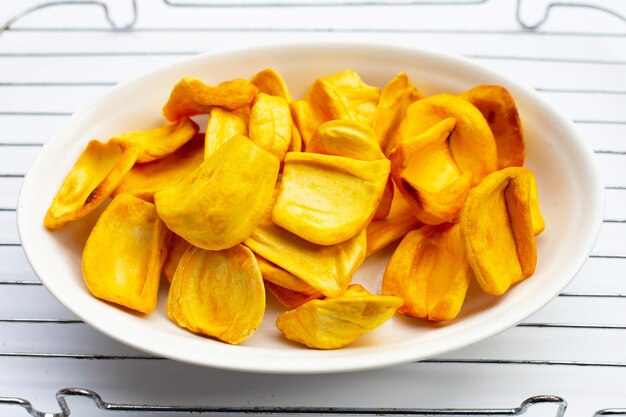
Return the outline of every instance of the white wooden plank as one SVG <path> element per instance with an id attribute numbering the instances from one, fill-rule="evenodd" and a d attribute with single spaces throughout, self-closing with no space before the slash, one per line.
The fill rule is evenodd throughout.
<path id="1" fill-rule="evenodd" d="M 0 177 L 0 209 L 15 209 L 17 206 L 17 201 L 23 178 L 6 178 Z M 0 153 L 2 150 L 0 147 Z"/>
<path id="2" fill-rule="evenodd" d="M 577 123 L 576 126 L 583 136 L 587 139 L 594 149 L 601 150 L 626 151 L 626 124 L 620 125 L 609 125 L 582 123 Z"/>
<path id="3" fill-rule="evenodd" d="M 622 221 L 626 220 L 626 189 L 610 189 L 605 191 L 605 210 L 604 215 L 605 219 L 616 220 Z"/>
<path id="4" fill-rule="evenodd" d="M 0 246 L 0 282 L 12 282 L 16 281 L 35 282 L 39 281 L 29 265 L 22 248 L 18 246 Z"/>
<path id="5" fill-rule="evenodd" d="M 621 187 L 625 185 L 624 183 L 626 179 L 626 164 L 624 163 L 626 156 L 621 154 L 596 154 L 595 157 L 596 163 L 605 186 L 610 187 Z"/>
<path id="6" fill-rule="evenodd" d="M 620 256 L 626 256 L 626 245 L 624 245 L 624 236 L 626 236 L 626 223 L 604 223 L 601 228 L 593 253 L 597 255 Z"/>
<path id="7" fill-rule="evenodd" d="M 10 144 L 21 143 L 43 143 L 55 133 L 69 118 L 69 116 L 48 116 L 4 115 L 0 114 L 0 125 L 3 129 L 0 129 L 0 143 L 6 143 Z"/>
<path id="8" fill-rule="evenodd" d="M 20 146 L 3 146 L 0 150 L 0 175 L 24 175 L 41 149 L 40 147 Z"/>
<path id="9" fill-rule="evenodd" d="M 626 294 L 626 259 L 622 258 L 589 258 L 573 281 L 564 291 L 566 293 L 602 294 Z"/>
<path id="10" fill-rule="evenodd" d="M 0 317 L 5 318 L 44 318 L 67 319 L 74 319 L 77 318 L 51 296 L 45 287 L 41 286 L 25 285 L 0 285 Z"/>

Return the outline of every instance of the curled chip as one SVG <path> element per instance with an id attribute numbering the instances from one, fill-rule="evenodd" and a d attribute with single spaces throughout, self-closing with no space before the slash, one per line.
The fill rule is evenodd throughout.
<path id="1" fill-rule="evenodd" d="M 260 256 L 256 255 L 257 262 L 263 278 L 266 282 L 270 282 L 274 284 L 289 290 L 306 295 L 318 294 L 318 291 L 307 283 L 284 269 L 279 267 L 271 262 Z"/>
<path id="2" fill-rule="evenodd" d="M 208 159 L 212 155 L 225 143 L 234 136 L 239 134 L 244 136 L 248 135 L 247 125 L 245 121 L 234 112 L 227 111 L 220 108 L 214 108 L 210 110 L 205 136 L 204 159 Z"/>
<path id="3" fill-rule="evenodd" d="M 531 183 L 533 174 L 527 169 L 522 167 L 510 167 L 493 173 L 482 180 L 480 184 L 470 191 L 460 217 L 460 225 L 468 260 L 481 287 L 485 292 L 495 295 L 503 294 L 513 284 L 531 275 L 534 271 L 537 259 L 536 246 L 531 209 Z"/>
<path id="4" fill-rule="evenodd" d="M 257 93 L 257 88 L 247 80 L 239 79 L 223 82 L 216 86 L 209 86 L 197 79 L 192 77 L 185 77 L 178 82 L 173 89 L 167 102 L 163 108 L 163 114 L 165 118 L 171 121 L 177 120 L 184 116 L 191 116 L 199 114 L 208 114 L 212 107 L 221 107 L 228 110 L 235 110 L 251 104 Z"/>
<path id="5" fill-rule="evenodd" d="M 127 133 L 117 136 L 114 139 L 122 143 L 136 144 L 140 148 L 140 152 L 136 162 L 141 163 L 146 163 L 160 159 L 171 154 L 182 146 L 195 136 L 198 132 L 198 125 L 187 117 L 183 117 L 175 122 L 157 128 L 139 132 Z"/>
<path id="6" fill-rule="evenodd" d="M 545 222 L 541 212 L 539 201 L 538 191 L 535 176 L 531 174 L 530 179 L 530 209 L 534 236 L 541 234 L 545 228 Z"/>
<path id="7" fill-rule="evenodd" d="M 270 281 L 265 281 L 266 287 L 282 305 L 290 309 L 296 308 L 309 301 L 324 298 L 323 294 L 316 292 L 312 294 L 307 294 L 294 291 L 280 286 Z"/>
<path id="8" fill-rule="evenodd" d="M 408 107 L 407 112 L 390 147 L 394 147 L 403 140 L 419 135 L 446 118 L 455 118 L 456 126 L 450 137 L 450 148 L 452 156 L 462 173 L 472 173 L 472 185 L 476 185 L 483 177 L 496 170 L 497 166 L 497 155 L 496 144 L 492 133 L 485 119 L 478 109 L 466 100 L 447 94 L 440 94 L 416 101 Z"/>
<path id="9" fill-rule="evenodd" d="M 174 234 L 170 232 L 172 236 L 169 246 L 168 250 L 168 254 L 163 266 L 163 271 L 165 275 L 169 282 L 171 282 L 180 261 L 183 255 L 188 248 L 192 246 L 185 240 L 179 236 Z"/>
<path id="10" fill-rule="evenodd" d="M 157 215 L 154 205 L 128 194 L 121 194 L 112 200 L 100 217 L 91 232 L 84 249 L 82 259 L 82 270 L 86 285 L 95 297 L 124 306 L 143 313 L 151 313 L 156 307 L 161 270 L 167 254 L 166 244 L 167 230 Z"/>
<path id="11" fill-rule="evenodd" d="M 355 271 L 362 263 L 365 258 L 366 242 L 365 230 L 349 240 L 336 245 L 326 246 L 314 244 L 274 224 L 271 218 L 271 204 L 259 225 L 250 236 L 244 242 L 253 252 L 292 274 L 326 296 L 338 296 L 346 290 Z"/>
<path id="12" fill-rule="evenodd" d="M 224 144 L 191 175 L 186 177 L 176 185 L 155 193 L 154 198 L 158 213 L 169 229 L 197 247 L 210 250 L 219 250 L 232 247 L 240 243 L 253 232 L 270 203 L 279 168 L 279 161 L 274 155 L 255 144 L 246 137 L 237 135 Z"/>
<path id="13" fill-rule="evenodd" d="M 457 316 L 463 304 L 472 275 L 471 269 L 465 255 L 465 250 L 459 225 L 446 224 L 438 226 L 426 226 L 408 233 L 397 248 L 389 262 L 384 273 L 382 288 L 383 294 L 396 296 L 404 298 L 404 305 L 398 310 L 401 314 L 433 321 L 451 320 Z"/>
<path id="14" fill-rule="evenodd" d="M 190 247 L 183 256 L 173 278 L 167 300 L 167 315 L 174 323 L 195 333 L 211 336 L 231 344 L 237 344 L 248 338 L 260 324 L 265 311 L 265 293 L 262 277 L 253 254 L 250 250 L 240 244 L 231 248 L 219 251 L 209 251 L 198 248 Z"/>
<path id="15" fill-rule="evenodd" d="M 498 169 L 514 166 L 523 166 L 525 157 L 525 145 L 522 125 L 514 99 L 506 89 L 500 86 L 492 85 L 481 85 L 470 89 L 459 96 L 468 101 L 478 108 L 485 118 L 493 134 L 497 147 Z"/>
<path id="16" fill-rule="evenodd" d="M 131 169 L 136 160 L 140 150 L 136 145 L 126 144 L 113 140 L 103 143 L 93 139 L 87 146 L 80 156 L 72 169 L 65 178 L 45 216 L 44 222 L 45 226 L 51 229 L 59 228 L 69 221 L 78 220 L 90 213 L 114 191 L 123 178 Z"/>
<path id="17" fill-rule="evenodd" d="M 385 155 L 381 151 L 376 134 L 369 126 L 361 123 L 348 120 L 335 120 L 326 122 L 319 126 L 306 148 L 306 152 L 347 157 L 365 161 L 369 161 L 385 159 Z"/>
<path id="18" fill-rule="evenodd" d="M 356 284 L 351 286 L 344 294 L 338 297 L 306 302 L 296 309 L 284 313 L 276 320 L 276 325 L 286 338 L 306 345 L 311 348 L 324 349 L 333 349 L 342 347 L 351 343 L 360 336 L 378 327 L 391 318 L 404 301 L 400 298 L 393 296 L 380 296 L 372 295 L 360 286 Z"/>
<path id="19" fill-rule="evenodd" d="M 249 127 L 250 140 L 269 151 L 282 160 L 289 147 L 292 140 L 292 123 L 290 109 L 287 101 L 281 97 L 260 93 L 255 100 L 251 109 Z"/>
<path id="20" fill-rule="evenodd" d="M 390 139 L 395 133 L 404 116 L 409 105 L 413 102 L 421 98 L 422 94 L 412 85 L 406 73 L 401 72 L 385 86 L 380 96 L 380 99 L 373 117 L 372 126 L 377 135 L 381 149 L 387 154 L 393 149 L 387 149 L 387 145 Z"/>
<path id="21" fill-rule="evenodd" d="M 419 135 L 402 140 L 389 156 L 392 166 L 391 173 L 393 180 L 414 214 L 420 221 L 426 224 L 439 224 L 453 221 L 459 214 L 471 185 L 471 174 L 467 172 L 462 173 L 455 161 L 450 150 L 449 137 L 455 126 L 455 119 L 449 118 L 443 120 Z"/>
<path id="22" fill-rule="evenodd" d="M 286 155 L 282 181 L 277 202 L 272 213 L 273 222 L 311 242 L 322 245 L 333 245 L 354 237 L 365 228 L 372 218 L 382 197 L 389 174 L 390 164 L 386 159 L 374 161 L 361 161 L 350 158 L 326 155 L 293 152 Z"/>
<path id="23" fill-rule="evenodd" d="M 393 201 L 395 194 L 395 187 L 391 176 L 389 176 L 384 191 L 373 218 L 374 221 L 383 219 L 387 218 L 390 212 Z"/>
<path id="24" fill-rule="evenodd" d="M 251 82 L 258 88 L 259 92 L 283 98 L 288 102 L 292 102 L 292 97 L 287 86 L 287 85 L 281 75 L 273 69 L 269 68 L 261 71 L 252 78 Z"/>
<path id="25" fill-rule="evenodd" d="M 113 193 L 113 196 L 124 193 L 131 194 L 146 201 L 153 202 L 155 193 L 165 188 L 176 185 L 186 177 L 195 171 L 203 163 L 203 138 L 198 136 L 170 155 L 156 161 L 143 164 L 135 164 L 130 171 L 124 177 Z"/>

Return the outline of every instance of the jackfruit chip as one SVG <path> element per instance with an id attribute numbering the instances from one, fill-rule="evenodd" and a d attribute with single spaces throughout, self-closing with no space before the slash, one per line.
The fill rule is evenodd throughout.
<path id="1" fill-rule="evenodd" d="M 307 146 L 306 152 L 347 157 L 365 161 L 370 161 L 384 159 L 385 157 L 380 148 L 376 134 L 368 125 L 348 120 L 334 120 L 320 124 Z"/>
<path id="2" fill-rule="evenodd" d="M 539 201 L 538 191 L 535 176 L 531 174 L 530 181 L 530 209 L 534 236 L 541 234 L 545 228 L 545 222 L 541 212 Z"/>
<path id="3" fill-rule="evenodd" d="M 283 98 L 288 102 L 292 102 L 292 97 L 287 86 L 287 85 L 281 75 L 273 69 L 269 68 L 261 71 L 252 78 L 251 82 L 258 88 L 259 92 Z"/>
<path id="4" fill-rule="evenodd" d="M 472 173 L 472 186 L 476 185 L 483 177 L 496 170 L 497 166 L 497 153 L 495 140 L 487 122 L 478 109 L 469 102 L 458 97 L 447 94 L 439 94 L 416 101 L 408 107 L 406 115 L 399 127 L 393 143 L 389 145 L 392 149 L 402 141 L 423 133 L 441 121 L 447 118 L 455 118 L 456 126 L 449 139 L 451 155 L 463 174 L 467 172 Z"/>
<path id="5" fill-rule="evenodd" d="M 387 181 L 384 191 L 375 213 L 373 217 L 373 221 L 380 220 L 387 218 L 390 212 L 394 197 L 395 193 L 395 187 L 392 179 L 390 175 Z"/>
<path id="6" fill-rule="evenodd" d="M 404 304 L 397 312 L 413 317 L 435 321 L 451 320 L 457 316 L 463 304 L 472 275 L 471 268 L 465 256 L 465 249 L 458 224 L 447 224 L 438 226 L 426 226 L 408 233 L 397 248 L 390 260 L 384 273 L 382 288 L 383 294 L 396 296 L 404 298 Z"/>
<path id="7" fill-rule="evenodd" d="M 155 194 L 154 198 L 158 213 L 169 229 L 197 247 L 210 250 L 219 250 L 232 247 L 243 241 L 253 232 L 270 203 L 278 174 L 279 162 L 274 155 L 255 144 L 244 136 L 237 135 L 224 144 L 191 175 L 186 177 L 176 185 L 163 189 Z"/>
<path id="8" fill-rule="evenodd" d="M 292 140 L 292 123 L 290 109 L 286 100 L 281 97 L 260 93 L 255 100 L 251 110 L 249 128 L 251 140 L 272 153 L 282 161 L 289 147 Z"/>
<path id="9" fill-rule="evenodd" d="M 531 171 L 522 167 L 509 167 L 495 172 L 486 177 L 468 194 L 465 205 L 460 216 L 460 225 L 468 260 L 481 287 L 486 292 L 493 295 L 503 294 L 513 284 L 531 275 L 534 271 L 537 259 L 535 236 L 531 216 Z"/>
<path id="10" fill-rule="evenodd" d="M 333 88 L 347 109 L 349 119 L 364 124 L 371 125 L 378 102 L 380 98 L 380 90 L 378 87 L 370 86 L 363 82 L 359 75 L 350 69 L 336 74 L 321 78 L 322 81 Z"/>
<path id="11" fill-rule="evenodd" d="M 402 72 L 388 83 L 382 91 L 376 110 L 373 117 L 372 126 L 378 138 L 380 148 L 387 154 L 392 150 L 387 148 L 387 144 L 389 140 L 394 134 L 403 118 L 409 105 L 423 96 L 414 85 L 412 85 L 406 73 Z"/>
<path id="12" fill-rule="evenodd" d="M 171 282 L 178 266 L 178 264 L 187 249 L 192 246 L 186 240 L 181 237 L 170 232 L 173 236 L 170 241 L 170 243 L 167 257 L 163 266 L 163 271 L 165 275 L 169 282 Z"/>
<path id="13" fill-rule="evenodd" d="M 492 85 L 479 85 L 458 96 L 468 101 L 478 108 L 486 120 L 494 136 L 497 148 L 498 164 L 498 169 L 514 166 L 523 166 L 525 157 L 525 147 L 523 129 L 514 99 L 506 89 L 500 86 Z"/>
<path id="14" fill-rule="evenodd" d="M 174 323 L 195 333 L 210 336 L 231 344 L 238 344 L 248 338 L 260 324 L 265 310 L 265 292 L 262 277 L 253 253 L 242 245 L 237 245 L 231 248 L 219 251 L 212 251 L 191 247 L 185 252 L 174 275 L 168 295 L 167 304 L 167 315 Z"/>
<path id="15" fill-rule="evenodd" d="M 354 273 L 365 259 L 366 241 L 365 231 L 350 239 L 337 245 L 323 246 L 312 243 L 274 224 L 271 217 L 272 203 L 264 215 L 259 225 L 250 236 L 244 242 L 253 252 L 292 274 L 326 296 L 338 296 L 346 290 Z"/>
<path id="16" fill-rule="evenodd" d="M 220 108 L 214 108 L 210 110 L 205 136 L 204 159 L 208 159 L 212 155 L 225 143 L 235 135 L 239 135 L 248 136 L 248 131 L 246 122 L 234 112 L 227 111 Z"/>
<path id="17" fill-rule="evenodd" d="M 284 269 L 279 267 L 275 264 L 258 255 L 255 255 L 263 278 L 266 282 L 270 282 L 283 288 L 306 295 L 318 294 L 318 291 L 307 283 Z"/>
<path id="18" fill-rule="evenodd" d="M 257 88 L 247 80 L 239 79 L 223 82 L 216 86 L 210 86 L 195 78 L 191 77 L 185 77 L 178 82 L 174 87 L 167 102 L 163 108 L 163 114 L 167 120 L 173 121 L 185 116 L 191 116 L 199 114 L 208 114 L 213 107 L 221 107 L 228 110 L 235 110 L 251 104 L 257 93 Z"/>
<path id="19" fill-rule="evenodd" d="M 272 218 L 276 224 L 311 242 L 322 245 L 333 245 L 353 237 L 363 230 L 373 217 L 386 185 L 391 163 L 385 159 L 374 161 L 361 161 L 344 157 L 304 153 L 288 153 L 285 158 L 285 162 L 281 186 L 277 202 L 273 209 Z"/>
<path id="20" fill-rule="evenodd" d="M 133 166 L 140 151 L 139 146 L 121 143 L 114 140 L 103 143 L 93 139 L 83 151 L 72 169 L 65 178 L 45 216 L 44 222 L 45 226 L 51 229 L 58 229 L 69 221 L 81 219 L 91 212 L 111 194 Z"/>
<path id="21" fill-rule="evenodd" d="M 198 132 L 198 125 L 187 117 L 183 117 L 172 123 L 156 128 L 144 131 L 121 134 L 114 138 L 117 142 L 137 144 L 140 148 L 140 152 L 136 162 L 141 163 L 145 163 L 154 161 L 170 155 L 194 137 Z"/>
<path id="22" fill-rule="evenodd" d="M 452 156 L 448 139 L 455 126 L 455 119 L 449 118 L 441 121 L 418 136 L 408 138 L 399 143 L 389 156 L 392 166 L 391 175 L 400 192 L 411 208 L 412 212 L 422 223 L 434 225 L 452 221 L 458 216 L 471 185 L 471 174 L 467 172 L 462 173 Z"/>
<path id="23" fill-rule="evenodd" d="M 143 164 L 135 164 L 128 174 L 124 176 L 121 182 L 112 194 L 113 196 L 124 193 L 127 193 L 150 202 L 154 202 L 154 194 L 164 188 L 178 184 L 181 180 L 195 171 L 203 163 L 203 157 L 204 139 L 199 135 L 170 155 L 161 159 L 151 162 Z"/>
<path id="24" fill-rule="evenodd" d="M 82 259 L 82 270 L 86 285 L 95 297 L 124 306 L 143 313 L 150 313 L 156 308 L 161 272 L 167 253 L 166 243 L 167 231 L 162 221 L 158 218 L 154 205 L 128 194 L 121 194 L 113 199 L 101 215 L 91 232 L 84 248 Z"/>
<path id="25" fill-rule="evenodd" d="M 370 294 L 356 284 L 351 286 L 344 295 L 334 298 L 310 301 L 293 310 L 284 313 L 276 320 L 276 325 L 287 339 L 301 343 L 311 348 L 324 349 L 334 349 L 346 346 L 362 335 L 380 326 L 392 317 L 403 302 L 401 298 L 393 296 L 378 296 Z"/>
<path id="26" fill-rule="evenodd" d="M 284 306 L 290 309 L 296 308 L 309 301 L 324 298 L 323 294 L 317 292 L 310 294 L 300 293 L 277 285 L 269 281 L 265 281 L 266 289 Z"/>

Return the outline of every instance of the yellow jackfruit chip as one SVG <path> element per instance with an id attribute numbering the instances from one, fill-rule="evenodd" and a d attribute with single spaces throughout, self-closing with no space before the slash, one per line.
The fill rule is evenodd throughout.
<path id="1" fill-rule="evenodd" d="M 190 247 L 183 255 L 172 281 L 167 300 L 167 315 L 174 323 L 195 333 L 211 336 L 231 344 L 237 344 L 250 337 L 261 322 L 265 309 L 265 292 L 262 277 L 253 254 L 250 250 L 240 244 L 231 248 L 219 251 L 211 251 Z"/>
<path id="2" fill-rule="evenodd" d="M 387 218 L 390 212 L 392 203 L 394 198 L 395 188 L 392 178 L 390 176 L 385 186 L 382 196 L 375 213 L 373 217 L 373 221 L 380 220 Z"/>
<path id="3" fill-rule="evenodd" d="M 422 223 L 434 225 L 453 221 L 459 214 L 471 185 L 471 174 L 467 172 L 462 173 L 452 156 L 448 139 L 455 126 L 455 119 L 449 118 L 443 120 L 419 135 L 404 140 L 398 144 L 389 156 L 392 165 L 391 174 L 393 180 L 414 214 Z"/>
<path id="4" fill-rule="evenodd" d="M 143 164 L 135 164 L 128 174 L 124 176 L 121 182 L 112 194 L 113 196 L 124 193 L 131 194 L 146 201 L 153 202 L 155 193 L 167 187 L 175 185 L 188 175 L 192 174 L 202 163 L 204 159 L 203 154 L 204 141 L 201 136 L 197 136 L 172 154 L 159 160 Z"/>
<path id="5" fill-rule="evenodd" d="M 277 202 L 273 209 L 272 218 L 276 224 L 311 242 L 323 245 L 337 244 L 355 236 L 365 228 L 372 218 L 382 197 L 387 181 L 391 163 L 386 159 L 374 161 L 361 161 L 344 157 L 304 153 L 288 153 L 285 158 L 285 162 L 281 186 Z"/>
<path id="6" fill-rule="evenodd" d="M 82 270 L 86 285 L 95 297 L 124 306 L 143 313 L 151 313 L 156 307 L 161 270 L 167 254 L 166 242 L 167 230 L 157 215 L 153 204 L 127 194 L 121 194 L 115 198 L 103 212 L 91 232 L 84 249 L 82 259 Z"/>
<path id="7" fill-rule="evenodd" d="M 271 204 L 257 228 L 244 242 L 253 252 L 292 274 L 326 296 L 338 296 L 346 290 L 354 273 L 361 264 L 365 258 L 366 238 L 364 231 L 352 238 L 337 245 L 323 246 L 312 243 L 274 224 L 271 217 Z"/>
<path id="8" fill-rule="evenodd" d="M 284 313 L 276 320 L 276 325 L 286 338 L 306 345 L 311 348 L 324 349 L 335 349 L 348 345 L 362 335 L 380 326 L 392 317 L 403 302 L 401 298 L 393 296 L 374 296 L 356 284 L 351 286 L 342 296 L 320 300 L 313 300 L 305 303 L 293 310 Z"/>
<path id="9" fill-rule="evenodd" d="M 446 118 L 455 118 L 456 126 L 449 140 L 451 153 L 454 160 L 463 173 L 468 172 L 472 174 L 472 185 L 476 185 L 484 177 L 497 169 L 497 153 L 495 140 L 487 122 L 478 109 L 466 100 L 447 94 L 439 94 L 416 101 L 408 107 L 406 115 L 399 127 L 393 143 L 389 145 L 393 148 L 403 140 L 419 135 Z"/>
<path id="10" fill-rule="evenodd" d="M 246 122 L 234 112 L 227 111 L 220 108 L 214 108 L 210 110 L 205 136 L 204 159 L 208 159 L 212 155 L 225 143 L 234 136 L 238 135 L 248 136 L 248 131 Z"/>
<path id="11" fill-rule="evenodd" d="M 404 299 L 404 305 L 398 310 L 401 314 L 433 321 L 451 320 L 457 316 L 463 304 L 472 275 L 471 269 L 465 255 L 465 249 L 459 225 L 446 224 L 438 226 L 426 226 L 408 233 L 395 251 L 386 268 L 383 278 L 382 290 L 384 295 L 394 295 Z"/>
<path id="12" fill-rule="evenodd" d="M 103 143 L 92 139 L 79 157 L 75 165 L 65 178 L 45 216 L 44 222 L 45 226 L 51 229 L 59 228 L 69 221 L 81 219 L 91 212 L 113 192 L 126 174 L 130 171 L 138 156 L 140 148 L 135 145 L 121 143 L 114 140 Z"/>
<path id="13" fill-rule="evenodd" d="M 385 86 L 380 96 L 380 99 L 373 117 L 372 127 L 378 137 L 380 148 L 387 154 L 392 150 L 387 148 L 387 144 L 389 140 L 394 134 L 403 118 L 409 105 L 413 102 L 421 98 L 422 94 L 411 83 L 406 73 L 401 72 Z"/>
<path id="14" fill-rule="evenodd" d="M 310 295 L 318 293 L 317 290 L 299 278 L 262 257 L 258 255 L 255 255 L 263 278 L 265 281 L 270 282 L 286 289 L 306 295 Z"/>
<path id="15" fill-rule="evenodd" d="M 258 88 L 259 92 L 283 98 L 288 102 L 292 102 L 292 97 L 286 84 L 281 75 L 273 69 L 269 68 L 261 71 L 252 78 L 251 82 Z"/>
<path id="16" fill-rule="evenodd" d="M 324 298 L 323 294 L 317 292 L 310 294 L 300 293 L 277 285 L 269 281 L 265 281 L 266 289 L 284 306 L 290 309 L 296 308 L 309 301 Z"/>
<path id="17" fill-rule="evenodd" d="M 534 236 L 541 234 L 545 228 L 545 222 L 541 212 L 539 201 L 538 191 L 535 176 L 531 174 L 530 181 L 531 179 L 530 188 L 530 209 Z"/>
<path id="18" fill-rule="evenodd" d="M 197 247 L 210 250 L 219 250 L 232 247 L 240 243 L 253 232 L 270 203 L 279 168 L 279 161 L 274 155 L 255 144 L 246 137 L 238 135 L 233 137 L 221 147 L 191 175 L 186 177 L 177 185 L 169 187 L 155 194 L 154 198 L 158 213 L 169 229 Z"/>
<path id="19" fill-rule="evenodd" d="M 531 275 L 534 271 L 537 259 L 535 236 L 531 215 L 531 171 L 522 167 L 509 167 L 495 172 L 484 178 L 468 195 L 460 217 L 460 225 L 468 260 L 481 287 L 485 292 L 495 295 L 503 294 L 513 284 Z"/>
<path id="20" fill-rule="evenodd" d="M 185 252 L 191 245 L 185 240 L 179 236 L 174 234 L 170 232 L 172 236 L 170 243 L 167 257 L 163 266 L 163 271 L 165 275 L 169 282 L 171 282 L 178 266 L 180 260 Z"/>
<path id="21" fill-rule="evenodd" d="M 251 104 L 257 93 L 257 88 L 247 80 L 239 79 L 223 82 L 216 86 L 209 86 L 197 79 L 192 77 L 185 77 L 178 82 L 173 89 L 167 102 L 163 108 L 163 114 L 167 120 L 173 121 L 185 116 L 191 116 L 199 114 L 208 114 L 213 107 L 221 107 L 228 110 L 235 110 Z"/>
<path id="22" fill-rule="evenodd" d="M 140 152 L 136 162 L 141 163 L 145 163 L 154 161 L 170 155 L 194 137 L 198 132 L 198 125 L 187 117 L 183 117 L 175 122 L 157 128 L 139 132 L 126 133 L 117 136 L 113 139 L 122 143 L 131 143 L 140 146 Z"/>
<path id="23" fill-rule="evenodd" d="M 292 123 L 290 109 L 287 101 L 281 97 L 260 93 L 255 100 L 251 110 L 249 123 L 250 139 L 257 144 L 275 155 L 282 161 L 289 147 L 292 140 Z"/>
<path id="24" fill-rule="evenodd" d="M 497 147 L 498 169 L 514 166 L 523 166 L 525 157 L 525 145 L 522 125 L 514 99 L 506 89 L 500 86 L 492 85 L 481 85 L 468 90 L 459 96 L 468 101 L 478 108 L 485 118 L 493 134 Z"/>
<path id="25" fill-rule="evenodd" d="M 351 70 L 347 70 L 337 74 L 321 78 L 322 81 L 334 89 L 347 110 L 349 119 L 358 122 L 369 125 L 371 124 L 380 96 L 380 88 L 366 85 L 357 73 Z"/>
<path id="26" fill-rule="evenodd" d="M 306 148 L 306 152 L 330 155 L 343 156 L 365 161 L 371 161 L 386 158 L 380 148 L 376 134 L 368 125 L 348 120 L 333 120 L 320 125 L 311 139 Z"/>

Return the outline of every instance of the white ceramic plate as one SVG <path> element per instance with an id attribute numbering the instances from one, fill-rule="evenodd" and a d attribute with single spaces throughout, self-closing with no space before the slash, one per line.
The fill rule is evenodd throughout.
<path id="1" fill-rule="evenodd" d="M 323 373 L 374 368 L 422 359 L 460 348 L 493 335 L 518 323 L 545 305 L 569 283 L 589 255 L 601 224 L 603 193 L 591 150 L 569 121 L 531 90 L 502 75 L 462 58 L 424 50 L 365 44 L 315 43 L 267 47 L 196 56 L 119 85 L 95 103 L 76 114 L 44 147 L 25 178 L 18 206 L 18 227 L 24 250 L 34 270 L 51 293 L 70 310 L 96 329 L 126 344 L 150 353 L 194 364 L 238 370 L 279 373 Z M 160 113 L 173 85 L 183 76 L 195 76 L 211 84 L 238 77 L 247 78 L 265 67 L 275 68 L 284 76 L 295 97 L 300 97 L 315 78 L 348 69 L 355 69 L 367 83 L 382 87 L 401 70 L 407 72 L 414 83 L 427 95 L 440 92 L 459 93 L 478 84 L 497 84 L 507 87 L 516 99 L 525 129 L 527 145 L 527 166 L 536 173 L 541 203 L 547 226 L 538 239 L 538 264 L 535 274 L 500 297 L 490 297 L 472 287 L 459 317 L 450 323 L 432 324 L 397 316 L 380 328 L 362 337 L 349 347 L 332 351 L 310 350 L 284 340 L 273 324 L 281 309 L 269 299 L 265 318 L 255 333 L 241 345 L 233 346 L 187 332 L 168 321 L 165 312 L 166 285 L 162 285 L 158 309 L 147 317 L 135 315 L 92 297 L 84 284 L 81 272 L 81 253 L 88 231 L 99 213 L 54 232 L 44 229 L 43 222 L 45 213 L 63 179 L 88 141 L 93 138 L 104 140 L 118 133 L 146 129 L 163 123 Z M 374 291 L 379 291 L 382 273 L 391 249 L 369 259 L 357 272 L 354 279 Z"/>

